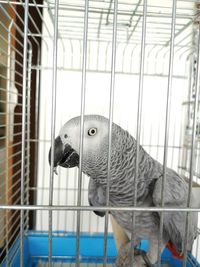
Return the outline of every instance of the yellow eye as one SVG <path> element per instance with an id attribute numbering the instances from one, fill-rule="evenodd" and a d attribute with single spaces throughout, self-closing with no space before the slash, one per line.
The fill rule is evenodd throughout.
<path id="1" fill-rule="evenodd" d="M 94 136 L 97 132 L 97 128 L 90 128 L 88 131 L 88 135 L 90 136 Z"/>

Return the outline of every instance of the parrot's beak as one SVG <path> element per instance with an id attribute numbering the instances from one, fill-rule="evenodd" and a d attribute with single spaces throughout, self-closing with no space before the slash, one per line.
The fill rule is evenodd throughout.
<path id="1" fill-rule="evenodd" d="M 56 168 L 58 165 L 67 168 L 71 168 L 79 165 L 79 156 L 77 153 L 69 144 L 63 145 L 63 144 L 61 139 L 59 135 L 55 140 L 54 145 L 54 171 L 57 175 Z M 51 164 L 51 149 L 50 147 L 49 154 L 49 164 Z"/>

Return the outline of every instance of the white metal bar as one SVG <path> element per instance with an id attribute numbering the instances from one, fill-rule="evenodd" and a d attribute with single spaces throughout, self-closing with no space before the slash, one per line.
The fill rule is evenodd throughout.
<path id="1" fill-rule="evenodd" d="M 53 63 L 52 84 L 52 100 L 51 105 L 52 109 L 51 120 L 51 161 L 50 173 L 49 190 L 49 205 L 52 206 L 53 204 L 53 191 L 54 171 L 54 149 L 55 129 L 56 109 L 56 100 L 57 80 L 57 63 L 58 43 L 58 20 L 59 4 L 59 0 L 55 0 L 55 13 L 54 26 L 53 47 Z M 52 212 L 53 211 L 49 210 L 49 220 L 48 245 L 48 263 L 49 267 L 53 266 L 52 265 Z"/>
<path id="2" fill-rule="evenodd" d="M 31 113 L 30 115 L 31 109 L 31 74 L 32 56 L 32 48 L 31 46 L 28 50 L 28 57 L 27 76 L 27 156 L 26 154 L 27 160 L 27 172 L 26 181 L 27 185 L 26 187 L 24 186 L 26 189 L 27 194 L 25 202 L 28 206 L 29 202 L 29 188 L 30 178 L 29 180 L 30 172 L 30 135 L 30 131 L 31 117 L 30 119 Z M 27 224 L 25 224 L 26 228 L 27 228 L 26 231 L 27 231 L 29 227 L 28 226 L 29 222 L 28 211 L 26 211 L 25 217 L 27 217 Z"/>
<path id="3" fill-rule="evenodd" d="M 66 192 L 65 198 L 67 203 L 67 195 L 68 191 L 70 191 L 77 192 L 78 190 L 78 188 L 69 188 L 68 183 L 69 178 L 67 177 L 66 182 L 66 183 L 65 187 L 54 187 L 54 191 L 62 191 Z M 49 190 L 49 187 L 41 187 L 37 186 L 39 187 L 30 187 L 29 189 L 33 191 L 42 190 Z M 82 191 L 87 192 L 88 192 L 88 189 L 86 188 L 82 188 Z M 67 175 L 68 177 L 68 169 L 65 171 L 67 171 Z"/>
<path id="4" fill-rule="evenodd" d="M 25 161 L 26 151 L 25 153 L 26 145 L 26 133 L 25 135 L 26 127 L 26 90 L 27 82 L 26 84 L 27 66 L 27 46 L 28 40 L 27 36 L 28 32 L 28 14 L 29 8 L 28 3 L 29 5 L 29 0 L 25 0 L 24 13 L 24 36 L 23 34 L 24 39 L 24 43 L 23 48 L 24 46 L 23 55 L 23 97 L 22 104 L 23 102 L 22 111 L 22 154 L 21 159 L 22 157 L 21 168 L 21 205 L 24 205 L 24 193 L 25 173 Z M 25 211 L 21 210 L 20 215 L 20 267 L 24 267 L 24 212 Z"/>
<path id="5" fill-rule="evenodd" d="M 44 121 L 42 125 L 41 124 L 42 129 L 40 131 L 42 132 L 43 138 L 45 138 L 47 133 L 47 129 L 45 121 Z M 41 212 L 39 217 L 40 219 L 41 230 L 42 228 L 43 230 L 44 217 L 43 212 Z M 46 158 L 46 147 L 47 143 L 45 141 L 43 144 L 43 149 L 42 158 Z M 44 194 L 41 194 L 41 198 L 40 199 L 38 198 L 37 204 L 44 203 L 44 196 L 45 198 Z M 43 106 L 45 111 L 47 110 L 47 101 L 48 101 L 46 97 L 43 102 Z M 42 168 L 42 177 L 45 177 L 46 175 L 46 168 Z M 42 179 L 42 187 L 44 187 L 45 183 L 45 179 Z M 51 145 L 52 144 L 52 140 L 50 140 Z M 39 184 L 39 180 L 37 185 L 38 186 Z M 37 173 L 38 175 L 38 172 Z"/>
<path id="6" fill-rule="evenodd" d="M 107 171 L 107 175 L 106 196 L 106 206 L 110 205 L 109 204 L 109 196 L 111 177 L 111 162 L 112 142 L 112 129 L 113 119 L 114 103 L 114 99 L 115 79 L 116 59 L 117 39 L 117 29 L 118 9 L 118 0 L 114 0 L 114 10 L 112 38 L 112 50 L 111 67 L 111 71 L 110 90 L 109 111 L 109 119 L 108 140 L 108 152 Z M 107 245 L 108 229 L 109 217 L 108 210 L 105 215 L 104 234 L 104 251 L 103 262 L 103 266 L 106 267 L 107 263 Z M 112 0 L 110 3 L 112 4 Z"/>
<path id="7" fill-rule="evenodd" d="M 80 129 L 80 133 L 79 138 L 80 138 L 79 159 L 79 163 L 78 182 L 78 191 L 77 206 L 81 206 L 82 188 L 82 168 L 83 154 L 84 124 L 85 104 L 86 84 L 86 76 L 87 60 L 87 56 L 88 36 L 88 25 L 89 5 L 89 1 L 85 0 L 84 21 L 83 43 L 83 51 L 82 66 L 82 70 L 81 91 L 81 111 L 80 109 L 81 114 Z M 80 226 L 81 226 L 80 222 L 81 218 L 80 216 L 80 212 L 77 212 L 76 237 L 76 267 L 80 267 Z"/>
<path id="8" fill-rule="evenodd" d="M 35 127 L 34 138 L 37 139 L 39 138 L 39 112 L 40 106 L 39 108 L 40 90 L 40 73 L 41 73 L 40 69 L 36 69 L 36 80 L 35 105 Z M 35 147 L 35 158 L 34 156 L 35 166 L 34 171 L 35 175 L 37 175 L 38 165 L 38 156 L 39 158 L 38 151 L 38 145 L 39 147 L 38 143 Z M 41 51 L 41 47 L 39 45 L 37 52 L 37 66 L 41 65 L 40 64 Z M 34 213 L 33 216 L 34 226 L 36 222 L 36 213 Z M 37 199 L 36 192 L 34 192 L 34 197 L 32 197 L 36 200 Z M 28 142 L 32 142 L 30 138 Z M 47 54 L 48 52 L 48 45 L 47 47 Z M 32 67 L 31 65 L 31 69 L 32 71 Z M 43 177 L 45 177 L 44 174 Z M 44 128 L 46 128 L 45 126 Z M 46 43 L 45 44 L 46 46 Z M 44 150 L 45 152 L 45 149 Z M 41 217 L 42 219 L 42 216 Z"/>
<path id="9" fill-rule="evenodd" d="M 11 57 L 11 30 L 13 25 L 13 21 L 12 19 L 8 28 L 8 48 L 7 67 L 8 67 L 7 72 L 7 78 L 8 76 L 7 85 L 7 89 L 11 88 L 10 87 L 10 75 Z M 8 231 L 9 233 L 8 224 L 8 212 L 4 213 L 6 217 L 5 219 L 6 227 L 5 231 L 6 239 L 6 245 L 5 243 L 6 249 L 6 259 L 5 257 L 6 262 L 6 266 L 8 266 L 8 254 L 9 250 L 8 243 Z M 9 162 L 10 161 L 6 160 L 6 168 L 5 172 L 6 176 L 5 190 L 6 198 L 6 204 L 9 204 L 8 195 L 9 183 L 8 185 L 9 179 Z M 9 148 L 8 150 L 9 144 L 9 127 L 6 127 L 6 157 L 8 160 L 9 154 Z M 6 107 L 7 119 L 7 124 L 9 124 L 9 117 L 10 119 L 9 112 L 9 106 L 7 103 Z M 7 92 L 7 101 L 9 98 L 9 92 Z"/>
<path id="10" fill-rule="evenodd" d="M 67 203 L 68 197 L 68 190 L 66 190 L 66 187 L 68 189 L 69 188 L 68 184 L 69 186 L 69 171 L 67 168 L 66 178 L 65 189 L 65 203 Z M 65 221 L 64 225 L 66 225 L 66 231 L 67 229 L 67 213 L 65 210 L 64 223 Z M 54 190 L 56 190 L 55 187 Z M 61 188 L 60 190 L 62 190 Z"/>
<path id="11" fill-rule="evenodd" d="M 137 205 L 137 184 L 139 172 L 139 159 L 140 143 L 141 127 L 142 113 L 143 93 L 143 88 L 144 72 L 145 52 L 146 39 L 147 9 L 147 0 L 144 0 L 143 9 L 142 31 L 141 48 L 140 73 L 139 76 L 138 101 L 137 112 L 137 122 L 136 141 L 136 145 L 135 164 L 134 181 L 134 185 L 133 192 L 134 190 L 133 197 L 133 206 L 136 207 Z M 135 224 L 135 214 L 133 211 L 132 216 L 132 222 L 131 243 L 131 251 L 134 249 L 135 245 L 135 228 L 134 230 Z M 134 253 L 129 252 L 131 253 L 131 262 L 133 265 L 134 259 Z"/>
<path id="12" fill-rule="evenodd" d="M 146 73 L 145 71 L 144 76 L 149 77 L 168 77 L 168 75 L 167 74 L 155 73 Z M 125 71 L 124 72 L 116 70 L 116 74 L 131 75 L 138 76 L 139 72 Z M 76 68 L 70 69 L 72 68 L 65 68 L 59 67 L 56 69 L 61 70 L 62 70 L 70 72 L 81 72 L 81 68 Z M 108 59 L 106 55 L 105 59 L 106 63 L 105 64 L 106 66 L 104 70 L 98 70 L 98 74 L 99 73 L 107 74 L 106 73 L 110 74 L 110 71 L 108 69 L 108 62 L 107 64 Z M 38 66 L 40 67 L 33 66 L 32 69 L 49 70 L 52 68 L 48 66 L 42 66 L 44 67 Z M 187 77 L 183 75 L 174 75 L 173 77 L 177 79 L 187 79 Z M 88 73 L 96 73 L 96 69 L 95 68 L 93 69 L 87 70 Z"/>
<path id="13" fill-rule="evenodd" d="M 175 36 L 176 16 L 176 9 L 177 1 L 173 0 L 172 13 L 172 17 L 171 36 L 170 47 L 169 62 L 168 81 L 167 90 L 167 94 L 165 118 L 165 130 L 164 145 L 163 166 L 162 186 L 161 191 L 161 206 L 164 207 L 165 203 L 165 194 L 164 190 L 165 188 L 166 174 L 167 164 L 168 146 L 169 132 L 170 118 L 171 98 L 172 83 L 173 71 L 174 51 Z M 161 247 L 163 235 L 163 234 L 164 213 L 160 213 L 160 226 L 159 235 L 158 240 L 159 238 L 158 247 L 158 264 L 160 267 L 161 263 Z"/>
<path id="14" fill-rule="evenodd" d="M 174 212 L 178 211 L 185 212 L 200 212 L 200 208 L 188 208 L 190 207 L 184 208 L 164 207 L 138 207 L 122 206 L 124 207 L 118 206 L 114 206 L 116 207 L 110 206 L 105 207 L 99 206 L 83 206 L 71 205 L 67 206 L 63 205 L 52 205 L 54 206 L 46 205 L 4 205 L 0 204 L 0 209 L 7 210 L 47 210 L 54 211 L 58 210 L 65 211 L 65 210 L 70 211 L 79 211 L 77 210 L 84 211 L 92 211 L 96 210 L 103 211 L 135 211 L 164 212 L 169 212 L 167 211 Z"/>

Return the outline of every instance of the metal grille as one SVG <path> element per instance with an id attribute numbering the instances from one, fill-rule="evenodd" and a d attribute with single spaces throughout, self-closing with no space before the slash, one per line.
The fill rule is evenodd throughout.
<path id="1" fill-rule="evenodd" d="M 84 114 L 100 114 L 110 119 L 110 125 L 114 121 L 132 134 L 150 155 L 162 163 L 164 173 L 169 166 L 190 182 L 190 193 L 193 186 L 199 195 L 200 179 L 199 162 L 200 134 L 199 125 L 200 121 L 199 108 L 199 1 L 168 0 L 164 1 L 144 0 L 103 0 L 59 0 L 40 0 L 10 1 L 0 0 L 0 167 L 0 266 L 101 266 L 114 266 L 114 256 L 109 254 L 109 237 L 112 231 L 108 212 L 103 220 L 93 213 L 94 207 L 88 207 L 88 177 L 81 173 L 81 168 L 69 169 L 59 169 L 57 178 L 53 172 L 53 165 L 49 169 L 48 152 L 61 126 L 72 117 L 79 115 L 84 119 Z M 102 255 L 95 258 L 92 254 L 84 258 L 81 252 L 81 237 L 86 234 L 90 236 L 103 234 L 101 245 Z M 75 249 L 71 256 L 63 255 L 60 249 L 55 255 L 55 246 L 56 238 L 64 238 L 67 233 L 74 233 Z M 107 206 L 98 208 L 107 211 L 117 210 L 148 211 L 177 211 L 179 207 L 138 207 L 136 202 L 132 207 L 110 207 L 107 196 Z M 183 265 L 199 266 L 200 258 L 200 238 L 198 234 L 192 253 L 196 261 L 191 258 L 187 259 L 185 250 Z M 27 243 L 34 239 L 35 248 L 41 242 L 45 242 L 46 250 L 38 255 L 32 253 L 28 262 Z M 199 206 L 191 209 L 189 203 L 182 211 L 200 212 Z M 161 238 L 163 226 L 161 222 L 159 238 Z"/>

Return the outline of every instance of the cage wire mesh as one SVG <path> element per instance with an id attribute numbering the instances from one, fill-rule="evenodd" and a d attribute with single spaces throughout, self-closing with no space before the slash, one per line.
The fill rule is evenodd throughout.
<path id="1" fill-rule="evenodd" d="M 109 217 L 101 218 L 95 215 L 92 208 L 88 206 L 88 177 L 77 168 L 70 169 L 58 168 L 58 176 L 53 175 L 53 166 L 49 168 L 48 157 L 49 149 L 63 124 L 73 117 L 86 114 L 99 114 L 109 118 L 131 133 L 152 157 L 177 172 L 186 179 L 199 198 L 200 176 L 200 132 L 199 85 L 199 1 L 183 0 L 174 1 L 136 0 L 85 0 L 64 0 L 56 1 L 46 0 L 14 1 L 0 0 L 0 179 L 0 266 L 115 266 L 116 250 Z M 168 266 L 200 266 L 200 240 L 199 231 L 193 246 L 192 256 L 186 258 L 186 250 L 183 262 L 167 261 Z M 192 210 L 188 202 L 187 211 Z"/>

